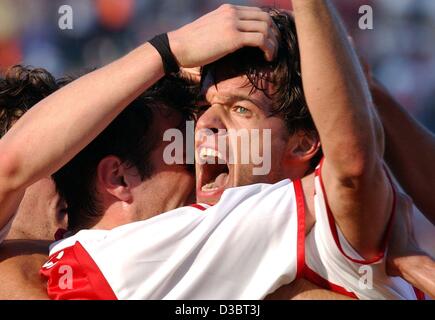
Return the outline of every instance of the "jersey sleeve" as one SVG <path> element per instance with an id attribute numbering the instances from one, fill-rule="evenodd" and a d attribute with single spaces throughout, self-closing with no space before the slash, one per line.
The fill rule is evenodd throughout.
<path id="1" fill-rule="evenodd" d="M 40 271 L 41 276 L 47 280 L 47 292 L 50 299 L 55 300 L 117 300 L 116 296 L 109 285 L 106 280 L 102 275 L 98 267 L 80 243 L 76 242 L 75 244 L 51 255 Z"/>

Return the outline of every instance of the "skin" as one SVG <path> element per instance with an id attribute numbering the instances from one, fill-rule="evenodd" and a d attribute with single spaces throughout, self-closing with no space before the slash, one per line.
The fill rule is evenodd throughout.
<path id="1" fill-rule="evenodd" d="M 423 126 L 407 112 L 387 90 L 385 87 L 369 75 L 369 81 L 377 112 L 380 116 L 384 127 L 386 143 L 386 149 L 385 158 L 389 166 L 405 191 L 410 195 L 417 206 L 434 225 L 435 223 L 435 201 L 433 195 L 433 191 L 435 187 L 435 171 L 427 169 L 432 167 L 435 162 L 435 136 Z"/>
<path id="2" fill-rule="evenodd" d="M 164 75 L 162 60 L 155 48 L 146 43 L 122 58 L 71 83 L 39 103 L 24 115 L 0 141 L 0 224 L 0 228 L 4 227 L 16 212 L 26 188 L 57 171 L 100 133 L 125 107 Z M 178 207 L 189 199 L 192 187 L 192 179 L 184 168 L 169 169 L 155 153 L 152 157 L 155 173 L 149 180 L 139 182 L 135 169 L 124 165 L 114 157 L 108 157 L 101 162 L 98 168 L 97 188 L 104 193 L 102 199 L 105 215 L 93 228 L 112 228 L 113 226 L 141 219 Z M 264 29 L 264 20 L 271 22 L 269 17 L 249 8 L 237 8 L 237 15 L 228 5 L 223 7 L 178 30 L 169 33 L 171 48 L 179 64 L 186 67 L 206 64 L 244 46 L 256 46 L 262 48 L 270 59 L 276 50 L 276 41 L 269 29 Z M 158 119 L 156 131 L 174 127 L 173 123 Z M 8 264 L 14 262 L 8 257 L 3 265 L 6 269 L 13 270 Z M 20 254 L 16 253 L 15 263 L 24 265 L 20 258 Z M 200 50 L 206 41 L 209 45 L 209 51 Z M 168 179 L 171 183 L 177 181 L 173 188 L 168 187 Z M 23 292 L 17 279 L 17 292 Z M 81 96 L 81 103 L 77 104 L 76 96 Z M 138 214 L 141 209 L 147 209 L 146 213 Z M 62 105 L 62 113 L 58 112 L 58 105 Z M 41 264 L 38 260 L 36 272 Z M 220 34 L 213 38 L 210 34 Z M 21 298 L 29 297 L 24 293 Z M 221 41 L 223 35 L 227 41 Z M 22 271 L 21 275 L 25 277 L 26 273 Z M 33 257 L 29 261 L 36 261 Z"/>
<path id="3" fill-rule="evenodd" d="M 0 245 L 0 300 L 18 299 L 23 300 L 33 299 L 42 300 L 48 299 L 46 291 L 46 285 L 39 275 L 40 266 L 46 261 L 48 247 L 51 241 L 37 240 L 7 240 Z"/>
<path id="4" fill-rule="evenodd" d="M 402 211 L 402 215 L 397 216 L 395 220 L 389 245 L 389 249 L 386 262 L 387 272 L 390 276 L 400 276 L 406 280 L 415 287 L 428 294 L 432 299 L 435 298 L 435 261 L 419 248 L 414 235 L 414 229 L 412 223 L 412 216 Z M 406 212 L 412 212 L 411 208 L 413 205 L 412 201 L 407 195 L 400 195 L 398 200 L 403 206 L 407 206 L 410 210 Z"/>
<path id="5" fill-rule="evenodd" d="M 331 5 L 325 1 L 293 1 L 299 40 L 301 50 L 302 76 L 308 105 L 319 132 L 325 157 L 323 174 L 326 190 L 336 222 L 352 246 L 365 258 L 370 258 L 379 253 L 391 211 L 392 201 L 392 190 L 383 168 L 383 132 L 375 113 L 371 109 L 371 99 L 361 66 Z M 207 165 L 197 165 L 197 197 L 199 202 L 216 203 L 224 190 L 229 187 L 259 182 L 275 182 L 279 178 L 302 178 L 305 194 L 309 197 L 307 229 L 308 231 L 314 220 L 311 196 L 314 192 L 313 175 L 307 175 L 308 163 L 317 149 L 316 141 L 302 141 L 300 133 L 293 139 L 284 133 L 285 129 L 283 122 L 275 117 L 268 117 L 271 102 L 259 91 L 252 93 L 252 88 L 243 77 L 228 78 L 216 79 L 217 85 L 206 79 L 205 97 L 210 106 L 198 120 L 197 130 L 209 129 L 215 132 L 215 141 L 218 141 L 218 129 L 267 128 L 272 130 L 272 154 L 274 158 L 271 173 L 265 177 L 251 175 L 253 165 L 236 164 L 228 166 L 229 171 L 228 180 L 223 187 L 208 192 L 203 187 L 208 181 Z M 209 142 L 196 141 L 197 150 L 204 146 L 210 147 Z M 283 297 L 287 291 L 283 288 L 279 297 Z"/>
<path id="6" fill-rule="evenodd" d="M 53 181 L 49 178 L 44 178 L 27 188 L 19 206 L 10 231 L 5 241 L 0 244 L 0 300 L 9 299 L 47 299 L 45 284 L 39 276 L 39 267 L 48 259 L 49 244 L 53 241 L 55 232 L 60 228 L 66 229 L 66 221 L 65 206 L 56 192 Z"/>
<path id="7" fill-rule="evenodd" d="M 195 182 L 193 173 L 184 165 L 167 165 L 162 156 L 164 150 L 170 142 L 163 141 L 163 135 L 166 130 L 180 126 L 181 121 L 184 125 L 184 120 L 179 113 L 161 105 L 160 109 L 153 109 L 154 118 L 152 127 L 150 129 L 158 144 L 151 153 L 150 160 L 154 172 L 150 178 L 142 180 L 136 167 L 123 164 L 119 158 L 113 156 L 107 157 L 100 162 L 97 168 L 97 178 L 96 188 L 101 196 L 100 200 L 105 209 L 103 218 L 98 221 L 92 228 L 109 230 L 121 225 L 146 219 L 159 214 L 194 202 L 194 188 Z"/>
<path id="8" fill-rule="evenodd" d="M 296 25 L 301 53 L 302 78 L 308 106 L 319 133 L 325 158 L 323 169 L 323 178 L 325 187 L 336 222 L 351 245 L 365 258 L 372 258 L 380 251 L 392 205 L 392 191 L 383 167 L 383 138 L 381 124 L 371 109 L 372 103 L 366 81 L 357 57 L 348 39 L 341 22 L 329 1 L 312 0 L 308 1 L 293 1 Z"/>
<path id="9" fill-rule="evenodd" d="M 273 293 L 267 296 L 265 300 L 330 300 L 353 300 L 352 298 L 326 290 L 320 288 L 308 281 L 304 279 L 300 279 L 280 288 Z"/>
<path id="10" fill-rule="evenodd" d="M 309 1 L 293 1 L 295 19 L 301 54 L 302 78 L 308 106 L 319 133 L 325 158 L 322 175 L 332 211 L 337 223 L 352 246 L 365 258 L 374 257 L 379 251 L 391 210 L 392 202 L 392 191 L 383 168 L 382 154 L 383 150 L 382 135 L 382 126 L 371 109 L 370 93 L 362 69 L 338 17 L 329 1 Z M 222 189 L 206 192 L 201 188 L 206 182 L 207 166 L 197 166 L 197 197 L 199 202 L 216 203 L 225 188 L 234 186 L 259 182 L 275 182 L 280 179 L 289 178 L 293 179 L 302 178 L 305 192 L 310 202 L 310 196 L 314 193 L 313 176 L 309 174 L 309 162 L 317 151 L 318 141 L 300 133 L 289 137 L 282 119 L 277 116 L 269 117 L 272 102 L 260 91 L 254 91 L 251 95 L 252 85 L 246 85 L 246 80 L 242 77 L 227 78 L 223 77 L 216 79 L 216 86 L 206 79 L 205 96 L 209 107 L 198 120 L 197 129 L 238 129 L 247 128 L 272 129 L 272 170 L 270 174 L 261 176 L 252 175 L 253 164 L 241 164 L 229 165 L 229 181 Z M 198 140 L 196 144 L 198 154 L 203 142 Z M 269 85 L 269 93 L 273 92 L 273 87 Z M 260 151 L 264 147 L 260 143 Z M 215 133 L 216 140 L 219 133 Z"/>
<path id="11" fill-rule="evenodd" d="M 311 112 L 318 128 L 326 157 L 324 169 L 324 177 L 327 193 L 335 204 L 332 208 L 338 223 L 353 246 L 363 255 L 369 257 L 378 250 L 388 216 L 389 190 L 386 186 L 378 152 L 381 148 L 377 143 L 372 130 L 376 125 L 368 111 L 368 96 L 358 68 L 343 31 L 337 24 L 337 19 L 327 1 L 293 1 L 302 55 L 302 67 L 307 98 Z M 40 103 L 21 118 L 0 143 L 0 149 L 7 151 L 0 155 L 0 179 L 3 190 L 0 190 L 0 226 L 10 219 L 10 210 L 17 201 L 16 193 L 35 181 L 56 171 L 104 129 L 136 96 L 164 75 L 160 56 L 152 46 L 145 44 L 124 57 L 68 85 Z M 255 8 L 242 9 L 232 6 L 224 6 L 219 9 L 176 31 L 169 34 L 171 48 L 180 65 L 184 67 L 204 65 L 244 46 L 256 46 L 262 48 L 267 58 L 271 59 L 276 50 L 276 42 L 270 29 L 264 25 L 271 26 L 270 16 Z M 104 207 L 108 214 L 100 221 L 109 227 L 120 221 L 130 221 L 139 207 L 135 203 L 135 192 L 139 190 L 132 173 L 116 159 L 108 159 L 107 163 L 98 170 L 100 188 L 112 196 L 104 200 Z M 42 141 L 48 141 L 46 152 L 40 153 L 34 152 L 35 146 L 40 146 Z M 377 222 L 377 228 L 364 229 L 366 218 Z M 297 154 L 294 143 L 287 147 L 286 152 Z M 335 106 L 324 112 L 324 100 Z M 339 154 L 343 145 L 350 150 L 348 155 Z M 55 109 L 60 103 L 66 112 L 59 114 Z M 83 97 L 79 106 L 74 99 L 79 93 Z M 200 50 L 206 40 L 209 45 L 209 51 Z M 169 193 L 167 189 L 155 190 L 153 183 L 154 193 Z M 304 180 L 304 188 L 309 188 L 313 181 Z M 296 159 L 303 160 L 308 155 L 303 152 Z M 315 68 L 319 65 L 323 66 L 321 72 Z M 20 141 L 27 141 L 26 145 L 20 145 Z M 213 40 L 212 34 L 220 34 Z M 56 123 L 50 119 L 58 117 Z"/>
<path id="12" fill-rule="evenodd" d="M 383 85 L 374 78 L 368 65 L 363 61 L 369 85 L 374 101 L 374 105 L 382 121 L 385 133 L 385 139 L 386 147 L 385 158 L 389 167 L 407 193 L 411 196 L 412 200 L 407 196 L 399 195 L 398 201 L 411 208 L 414 203 L 431 222 L 435 224 L 435 217 L 432 213 L 435 209 L 435 203 L 431 196 L 432 188 L 435 187 L 432 183 L 435 179 L 432 170 L 419 170 L 428 167 L 435 159 L 435 137 L 405 110 Z M 415 287 L 425 292 L 433 298 L 435 294 L 435 263 L 433 259 L 420 249 L 414 236 L 411 216 L 400 216 L 395 219 L 387 257 L 387 273 L 392 276 L 399 276 L 405 279 Z M 414 157 L 415 153 L 422 156 Z"/>
<path id="13" fill-rule="evenodd" d="M 195 143 L 197 160 L 196 164 L 197 180 L 197 201 L 213 204 L 217 202 L 225 189 L 236 186 L 252 184 L 260 182 L 273 183 L 288 177 L 295 178 L 304 176 L 310 169 L 309 160 L 317 152 L 319 145 L 318 140 L 311 140 L 301 132 L 293 136 L 289 135 L 282 117 L 278 115 L 271 116 L 272 109 L 271 100 L 262 92 L 258 90 L 251 93 L 252 87 L 245 76 L 241 76 L 219 81 L 215 86 L 212 81 L 205 81 L 205 97 L 209 108 L 199 117 L 196 128 L 197 132 L 204 130 L 228 130 L 227 143 L 230 147 L 227 157 L 232 153 L 237 162 L 233 164 L 228 164 L 229 170 L 228 182 L 218 190 L 210 192 L 202 190 L 203 185 L 207 183 L 206 173 L 209 168 L 206 164 L 202 164 L 198 156 L 200 149 L 205 147 L 217 148 L 218 134 L 214 134 L 210 144 L 209 139 L 197 139 Z M 231 130 L 240 130 L 243 129 L 259 129 L 260 138 L 264 129 L 271 129 L 271 147 L 272 155 L 270 172 L 266 175 L 254 175 L 252 170 L 256 167 L 254 163 L 243 164 L 240 160 L 241 148 L 247 149 L 250 145 L 244 145 L 231 138 Z M 258 144 L 260 151 L 264 152 L 263 138 L 253 142 Z M 270 84 L 269 93 L 274 89 Z M 303 147 L 305 142 L 307 147 Z"/>
<path id="14" fill-rule="evenodd" d="M 42 101 L 24 115 L 12 128 L 0 142 L 0 186 L 0 227 L 4 227 L 11 217 L 20 200 L 20 196 L 25 188 L 38 180 L 55 172 L 74 156 L 100 133 L 127 105 L 164 75 L 162 60 L 155 48 L 146 43 L 124 57 L 73 82 Z M 180 65 L 186 67 L 193 65 L 201 65 L 217 59 L 244 46 L 257 46 L 265 50 L 266 55 L 273 56 L 276 42 L 269 29 L 265 30 L 258 22 L 263 20 L 270 21 L 270 17 L 249 8 L 238 9 L 235 16 L 233 7 L 224 6 L 178 30 L 169 33 L 171 48 Z M 128 205 L 129 198 L 134 193 L 133 182 L 127 169 L 118 163 L 114 163 L 112 168 L 110 164 L 101 170 L 103 176 L 111 171 L 113 176 L 124 176 L 126 184 L 114 188 L 119 182 L 112 183 L 104 182 L 107 186 L 107 191 L 115 196 L 120 203 L 118 207 L 122 214 L 134 215 L 135 207 Z M 174 192 L 166 187 L 159 189 L 154 188 L 154 193 L 170 195 Z M 209 51 L 200 50 L 206 39 L 209 44 Z M 218 29 L 221 36 L 213 38 L 209 34 L 215 34 Z M 187 192 L 180 187 L 176 189 L 181 195 Z M 76 103 L 77 94 L 82 97 L 80 105 Z M 62 105 L 64 112 L 58 113 L 58 105 Z M 45 152 L 39 152 L 40 145 L 46 147 Z M 220 41 L 223 34 L 228 41 Z M 123 191 L 128 195 L 124 199 Z"/>
<path id="15" fill-rule="evenodd" d="M 67 217 L 65 211 L 65 205 L 58 195 L 55 188 L 54 182 L 49 178 L 43 178 L 26 189 L 19 206 L 10 231 L 6 239 L 22 239 L 35 240 L 42 239 L 53 240 L 57 230 L 61 228 L 66 230 L 67 222 Z"/>

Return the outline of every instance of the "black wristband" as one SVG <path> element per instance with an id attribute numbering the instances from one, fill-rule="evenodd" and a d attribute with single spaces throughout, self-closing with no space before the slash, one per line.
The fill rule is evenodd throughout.
<path id="1" fill-rule="evenodd" d="M 159 53 L 162 59 L 165 73 L 167 75 L 171 73 L 175 73 L 179 71 L 179 67 L 177 62 L 170 48 L 169 41 L 167 33 L 163 33 L 152 38 L 149 42 Z"/>

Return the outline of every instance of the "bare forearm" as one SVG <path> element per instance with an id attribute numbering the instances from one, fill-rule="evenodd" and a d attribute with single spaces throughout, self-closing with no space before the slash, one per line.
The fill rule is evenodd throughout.
<path id="1" fill-rule="evenodd" d="M 435 136 L 416 121 L 386 90 L 378 85 L 372 91 L 375 104 L 382 121 L 384 128 L 386 141 L 385 158 L 389 166 L 407 193 L 412 197 L 414 202 L 425 215 L 429 219 L 435 224 L 435 200 L 432 193 L 435 189 L 435 170 L 431 170 L 435 161 Z"/>
<path id="2" fill-rule="evenodd" d="M 348 41 L 346 32 L 335 10 L 328 1 L 318 0 L 295 0 L 293 2 L 301 56 L 302 75 L 305 94 L 309 108 L 321 138 L 323 150 L 328 161 L 333 164 L 337 171 L 343 170 L 344 174 L 360 172 L 362 163 L 366 164 L 371 162 L 376 150 L 373 115 L 369 107 L 371 102 L 369 90 L 356 54 Z"/>
<path id="3" fill-rule="evenodd" d="M 50 175 L 60 168 L 92 140 L 133 100 L 142 92 L 163 76 L 163 69 L 161 59 L 157 51 L 147 43 L 124 57 L 75 81 L 56 92 L 36 105 L 22 117 L 0 141 L 0 227 L 4 226 L 10 219 L 14 213 L 21 199 L 20 195 L 27 186 L 42 178 Z"/>
<path id="4" fill-rule="evenodd" d="M 142 92 L 164 75 L 160 56 L 155 49 L 147 43 L 124 57 L 73 82 L 42 101 L 24 115 L 2 140 L 0 147 L 2 151 L 13 155 L 15 164 L 14 170 L 21 173 L 15 176 L 16 181 L 8 180 L 11 185 L 23 186 L 23 182 L 31 183 L 54 172 L 68 161 L 102 131 L 117 115 L 124 108 Z"/>
<path id="5" fill-rule="evenodd" d="M 410 284 L 428 294 L 435 300 L 435 263 L 430 257 L 426 256 L 409 256 L 407 257 L 397 258 L 395 262 L 400 273 L 400 276 L 410 283 Z"/>

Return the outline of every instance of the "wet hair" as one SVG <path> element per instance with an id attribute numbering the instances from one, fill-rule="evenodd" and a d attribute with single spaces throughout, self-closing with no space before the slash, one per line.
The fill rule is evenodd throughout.
<path id="1" fill-rule="evenodd" d="M 37 103 L 58 89 L 58 85 L 54 77 L 46 69 L 28 67 L 20 65 L 16 65 L 9 68 L 0 78 L 0 138 L 3 137 L 16 121 L 27 111 Z"/>
<path id="2" fill-rule="evenodd" d="M 150 177 L 153 173 L 153 169 L 150 159 L 151 152 L 159 142 L 150 128 L 153 121 L 153 110 L 165 106 L 180 111 L 184 120 L 192 119 L 194 102 L 198 92 L 197 87 L 178 77 L 168 76 L 157 83 L 127 106 L 104 131 L 62 168 L 53 175 L 57 190 L 67 203 L 68 219 L 68 229 L 75 231 L 91 227 L 100 220 L 104 212 L 96 187 L 96 171 L 101 160 L 108 156 L 116 156 L 125 164 L 136 167 L 142 180 Z"/>
<path id="3" fill-rule="evenodd" d="M 303 89 L 301 73 L 300 55 L 294 18 L 289 13 L 271 8 L 263 8 L 272 18 L 279 31 L 279 45 L 277 55 L 273 61 L 269 62 L 264 58 L 264 54 L 259 48 L 245 47 L 214 62 L 203 67 L 202 72 L 201 87 L 206 77 L 210 76 L 215 85 L 220 79 L 245 75 L 248 80 L 246 85 L 252 85 L 254 90 L 261 90 L 272 102 L 272 111 L 270 115 L 281 115 L 286 125 L 289 135 L 294 134 L 301 130 L 308 135 L 319 137 L 315 125 L 308 108 Z M 317 155 L 312 159 L 311 166 L 315 167 L 323 156 L 320 150 Z M 274 91 L 269 93 L 267 83 L 273 84 Z"/>

